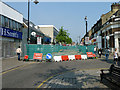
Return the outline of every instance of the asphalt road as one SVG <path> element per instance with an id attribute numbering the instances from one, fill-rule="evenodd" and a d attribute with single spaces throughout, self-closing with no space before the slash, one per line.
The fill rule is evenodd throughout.
<path id="1" fill-rule="evenodd" d="M 56 62 L 49 62 L 37 63 L 37 62 L 26 66 L 24 67 L 19 68 L 12 71 L 6 73 L 2 75 L 2 87 L 5 88 L 36 88 L 45 80 L 49 77 L 58 73 L 67 71 L 72 70 L 88 69 L 105 68 L 109 68 L 111 63 L 109 62 L 98 60 L 75 60 L 77 61 L 72 61 Z"/>

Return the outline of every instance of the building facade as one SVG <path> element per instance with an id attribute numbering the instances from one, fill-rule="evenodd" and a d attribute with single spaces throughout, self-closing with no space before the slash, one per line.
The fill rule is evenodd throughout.
<path id="1" fill-rule="evenodd" d="M 95 45 L 99 48 L 102 48 L 104 51 L 106 48 L 110 48 L 110 51 L 113 52 L 116 47 L 118 51 L 120 54 L 120 3 L 113 3 L 111 6 L 111 11 L 110 11 L 107 13 L 102 15 L 100 19 L 98 20 L 96 24 L 94 24 L 90 31 L 88 33 L 90 43 L 89 44 Z M 84 43 L 84 40 L 83 41 Z"/>
<path id="2" fill-rule="evenodd" d="M 119 10 L 115 12 L 105 24 L 103 24 L 103 28 L 101 29 L 102 31 L 102 47 L 105 48 L 110 48 L 113 53 L 114 49 L 114 48 L 118 48 L 117 49 L 120 53 L 120 10 Z"/>
<path id="3" fill-rule="evenodd" d="M 41 31 L 41 32 L 50 37 L 51 37 L 51 43 L 56 43 L 56 40 L 55 39 L 58 33 L 58 29 L 53 25 L 38 25 L 35 27 Z"/>
<path id="4" fill-rule="evenodd" d="M 39 45 L 47 43 L 49 44 L 51 39 L 51 38 L 43 34 L 42 32 L 35 28 L 35 24 L 30 21 L 29 24 L 29 36 L 30 40 L 29 44 L 39 44 Z M 23 26 L 24 26 L 22 31 L 23 33 L 22 46 L 22 52 L 23 50 L 22 56 L 25 56 L 27 54 L 26 49 L 26 44 L 28 44 L 28 40 L 27 42 L 28 36 L 28 20 L 24 19 L 23 20 Z"/>
<path id="5" fill-rule="evenodd" d="M 23 15 L 8 5 L 6 4 L 1 1 L 0 2 L 0 58 L 5 58 L 12 57 L 16 56 L 16 48 L 18 48 L 18 46 L 21 46 L 22 34 L 22 29 L 23 19 Z"/>

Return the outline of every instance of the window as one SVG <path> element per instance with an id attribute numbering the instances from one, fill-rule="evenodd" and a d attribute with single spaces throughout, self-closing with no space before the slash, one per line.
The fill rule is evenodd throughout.
<path id="1" fill-rule="evenodd" d="M 22 27 L 20 23 L 19 25 L 18 23 L 19 31 L 22 31 Z"/>
<path id="2" fill-rule="evenodd" d="M 17 27 L 17 22 L 15 22 L 15 31 Z"/>
<path id="3" fill-rule="evenodd" d="M 5 17 L 5 27 L 8 27 L 8 19 L 9 18 Z"/>
<path id="4" fill-rule="evenodd" d="M 15 29 L 15 21 L 12 20 L 12 25 L 14 31 Z"/>
<path id="5" fill-rule="evenodd" d="M 2 16 L 0 14 L 0 26 L 2 26 Z"/>
<path id="6" fill-rule="evenodd" d="M 9 28 L 12 29 L 12 21 L 13 20 L 9 19 Z"/>
<path id="7" fill-rule="evenodd" d="M 16 30 L 19 31 L 19 26 L 18 25 L 20 24 L 16 23 Z"/>
<path id="8" fill-rule="evenodd" d="M 2 17 L 2 25 L 4 28 L 5 24 L 5 19 L 3 15 Z"/>

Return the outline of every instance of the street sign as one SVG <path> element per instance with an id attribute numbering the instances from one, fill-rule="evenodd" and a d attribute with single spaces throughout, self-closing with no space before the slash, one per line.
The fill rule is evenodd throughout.
<path id="1" fill-rule="evenodd" d="M 89 44 L 89 37 L 85 37 L 85 44 Z"/>
<path id="2" fill-rule="evenodd" d="M 42 60 L 42 53 L 34 53 L 33 59 Z"/>
<path id="3" fill-rule="evenodd" d="M 49 52 L 46 56 L 46 59 L 52 59 L 52 56 Z"/>
<path id="4" fill-rule="evenodd" d="M 37 37 L 37 44 L 41 44 L 41 37 Z"/>

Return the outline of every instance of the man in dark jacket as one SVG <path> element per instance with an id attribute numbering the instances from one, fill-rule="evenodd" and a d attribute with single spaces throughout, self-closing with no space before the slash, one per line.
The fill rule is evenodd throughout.
<path id="1" fill-rule="evenodd" d="M 102 53 L 102 49 L 101 48 L 98 50 L 99 58 L 101 58 Z"/>

